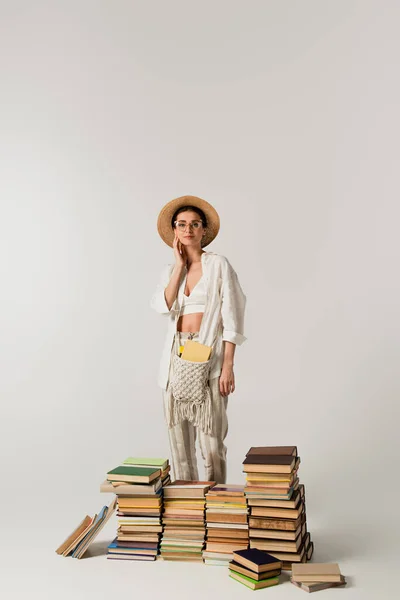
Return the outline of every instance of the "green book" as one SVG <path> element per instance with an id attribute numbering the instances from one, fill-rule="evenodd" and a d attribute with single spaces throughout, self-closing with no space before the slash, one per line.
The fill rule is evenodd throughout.
<path id="1" fill-rule="evenodd" d="M 235 580 L 241 583 L 254 590 L 261 589 L 275 585 L 279 584 L 279 577 L 274 577 L 262 580 L 256 580 L 244 575 L 229 569 L 229 576 Z"/>
<path id="2" fill-rule="evenodd" d="M 160 458 L 147 458 L 131 457 L 127 457 L 123 462 L 124 465 L 144 466 L 149 467 L 156 467 L 162 470 L 166 469 L 169 463 L 168 459 Z"/>
<path id="3" fill-rule="evenodd" d="M 150 483 L 161 475 L 161 470 L 158 468 L 130 466 L 120 465 L 107 473 L 107 481 L 119 481 L 131 483 Z"/>

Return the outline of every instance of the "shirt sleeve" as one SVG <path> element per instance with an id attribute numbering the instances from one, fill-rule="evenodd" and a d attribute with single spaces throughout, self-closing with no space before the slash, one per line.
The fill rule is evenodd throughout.
<path id="1" fill-rule="evenodd" d="M 246 297 L 239 282 L 237 274 L 225 256 L 221 266 L 222 283 L 221 288 L 222 302 L 221 311 L 223 326 L 223 332 L 222 339 L 233 343 L 240 346 L 247 338 L 244 335 L 244 318 L 246 303 Z"/>
<path id="2" fill-rule="evenodd" d="M 176 303 L 176 298 L 169 310 L 168 308 L 165 297 L 164 291 L 168 284 L 170 280 L 174 264 L 166 264 L 161 273 L 160 278 L 155 291 L 151 298 L 150 306 L 157 312 L 164 314 L 168 314 L 174 311 Z"/>

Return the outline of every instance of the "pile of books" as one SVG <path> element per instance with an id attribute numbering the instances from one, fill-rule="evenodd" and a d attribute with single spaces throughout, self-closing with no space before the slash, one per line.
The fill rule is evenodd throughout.
<path id="1" fill-rule="evenodd" d="M 107 479 L 100 487 L 101 492 L 111 492 L 117 494 L 118 512 L 118 523 L 117 536 L 109 546 L 107 558 L 122 560 L 145 560 L 154 561 L 159 551 L 159 543 L 162 530 L 161 518 L 162 506 L 162 494 L 163 482 L 168 481 L 170 468 L 168 459 L 146 458 L 135 458 L 131 457 L 124 460 L 123 464 L 108 472 Z"/>
<path id="2" fill-rule="evenodd" d="M 248 549 L 249 540 L 249 531 L 247 519 L 248 510 L 243 486 L 237 485 L 224 485 L 216 484 L 206 495 L 206 547 L 203 553 L 204 564 L 226 566 L 232 559 L 232 554 L 234 550 Z"/>
<path id="3" fill-rule="evenodd" d="M 298 455 L 296 446 L 280 446 L 276 447 L 252 447 L 247 454 L 243 464 L 243 469 L 246 474 L 245 494 L 250 508 L 249 525 L 250 548 L 256 548 L 266 551 L 282 561 L 282 569 L 291 570 L 292 563 L 305 562 L 310 559 L 313 553 L 313 543 L 307 530 L 305 504 L 305 493 L 304 486 L 300 484 L 298 474 L 300 459 Z"/>
<path id="4" fill-rule="evenodd" d="M 103 506 L 100 512 L 92 517 L 86 515 L 82 521 L 60 546 L 56 549 L 56 553 L 63 556 L 71 556 L 80 559 L 87 550 L 97 535 L 107 522 L 116 509 L 116 499 L 114 499 L 110 506 Z"/>
<path id="5" fill-rule="evenodd" d="M 276 585 L 279 583 L 279 576 L 281 573 L 282 563 L 273 556 L 263 551 L 256 549 L 250 549 L 246 550 L 236 551 L 233 554 L 233 559 L 229 564 L 229 576 L 253 590 L 257 590 Z"/>
<path id="6" fill-rule="evenodd" d="M 312 563 L 310 564 L 294 564 L 292 571 L 291 582 L 297 587 L 307 592 L 311 592 L 318 591 L 333 587 L 340 587 L 346 585 L 346 578 L 341 574 L 339 566 L 337 563 L 330 564 L 326 563 Z"/>
<path id="7" fill-rule="evenodd" d="M 161 557 L 165 560 L 195 561 L 202 562 L 202 550 L 204 546 L 205 534 L 205 522 L 204 518 L 205 504 L 205 495 L 215 482 L 176 480 L 165 487 L 163 491 L 164 495 L 164 510 L 162 515 L 163 533 L 161 544 Z"/>

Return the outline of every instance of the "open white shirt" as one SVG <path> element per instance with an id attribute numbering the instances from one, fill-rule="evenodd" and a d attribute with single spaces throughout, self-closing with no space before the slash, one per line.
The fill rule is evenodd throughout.
<path id="1" fill-rule="evenodd" d="M 244 335 L 244 317 L 246 302 L 246 297 L 242 289 L 235 271 L 226 257 L 217 253 L 205 251 L 201 256 L 203 274 L 207 293 L 207 297 L 199 332 L 199 342 L 213 347 L 209 379 L 220 376 L 223 361 L 224 351 L 223 341 L 228 341 L 240 346 L 247 339 Z M 170 280 L 175 263 L 170 263 L 164 267 L 156 290 L 151 299 L 151 307 L 158 312 L 168 317 L 167 332 L 159 366 L 158 383 L 163 389 L 167 389 L 172 344 L 177 330 L 177 321 L 187 278 L 187 267 L 184 268 L 184 275 L 180 283 L 177 295 L 169 311 L 166 303 L 164 291 Z"/>

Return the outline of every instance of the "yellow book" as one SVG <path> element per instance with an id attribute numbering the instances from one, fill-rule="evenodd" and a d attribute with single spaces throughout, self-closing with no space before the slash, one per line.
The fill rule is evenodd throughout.
<path id="1" fill-rule="evenodd" d="M 199 342 L 191 340 L 186 340 L 182 354 L 182 359 L 191 361 L 196 362 L 206 362 L 209 358 L 211 354 L 212 347 L 201 344 Z"/>

